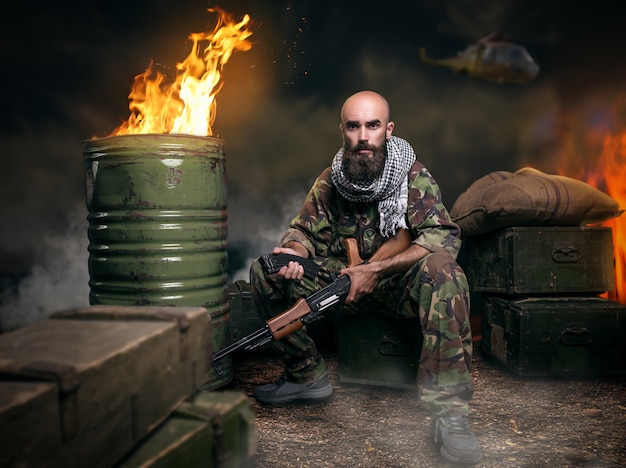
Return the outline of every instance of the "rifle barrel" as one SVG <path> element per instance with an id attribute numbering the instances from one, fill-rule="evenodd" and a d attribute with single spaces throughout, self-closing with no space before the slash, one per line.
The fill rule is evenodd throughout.
<path id="1" fill-rule="evenodd" d="M 212 358 L 213 362 L 217 362 L 227 355 L 241 348 L 246 349 L 253 349 L 272 340 L 273 338 L 267 325 L 233 343 L 225 348 L 216 353 L 213 354 Z"/>

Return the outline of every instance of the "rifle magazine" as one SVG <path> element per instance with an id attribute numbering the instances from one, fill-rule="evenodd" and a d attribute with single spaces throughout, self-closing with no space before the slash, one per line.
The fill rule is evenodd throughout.
<path id="1" fill-rule="evenodd" d="M 283 266 L 287 266 L 291 260 L 297 262 L 304 267 L 304 276 L 312 280 L 316 278 L 319 273 L 321 267 L 314 262 L 313 260 L 289 254 L 277 254 L 267 253 L 260 256 L 259 259 L 266 274 L 273 274 L 278 272 Z"/>

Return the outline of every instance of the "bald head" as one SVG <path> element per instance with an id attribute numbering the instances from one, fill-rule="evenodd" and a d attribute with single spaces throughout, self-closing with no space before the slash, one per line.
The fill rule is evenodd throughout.
<path id="1" fill-rule="evenodd" d="M 342 107 L 341 112 L 341 121 L 345 123 L 346 116 L 355 111 L 363 111 L 368 109 L 379 114 L 384 117 L 385 121 L 389 121 L 390 114 L 389 105 L 386 99 L 381 95 L 373 91 L 361 91 L 347 98 Z"/>
<path id="2" fill-rule="evenodd" d="M 355 148 L 361 146 L 382 147 L 392 134 L 394 123 L 390 121 L 390 114 L 389 105 L 386 99 L 378 93 L 371 91 L 361 91 L 349 97 L 344 103 L 341 110 L 341 119 L 340 128 L 343 135 L 344 145 L 348 148 Z"/>

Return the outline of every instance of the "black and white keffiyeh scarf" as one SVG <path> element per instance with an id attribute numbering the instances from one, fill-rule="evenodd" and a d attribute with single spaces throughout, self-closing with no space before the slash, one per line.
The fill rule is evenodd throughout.
<path id="1" fill-rule="evenodd" d="M 342 161 L 344 151 L 343 147 L 338 151 L 333 160 L 331 168 L 331 174 L 332 180 L 342 196 L 352 202 L 365 202 L 378 201 L 378 209 L 380 217 L 380 231 L 383 236 L 395 235 L 397 228 L 407 229 L 405 215 L 407 211 L 408 189 L 408 172 L 416 160 L 416 156 L 412 147 L 406 140 L 393 136 L 387 142 L 387 155 L 382 176 L 369 184 L 357 183 L 348 180 L 343 172 Z"/>

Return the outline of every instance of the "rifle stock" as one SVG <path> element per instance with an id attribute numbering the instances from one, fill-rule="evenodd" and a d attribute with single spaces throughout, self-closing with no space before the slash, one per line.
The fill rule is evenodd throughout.
<path id="1" fill-rule="evenodd" d="M 284 312 L 266 321 L 267 326 L 272 333 L 275 340 L 279 340 L 296 331 L 303 326 L 302 317 L 311 312 L 311 310 L 305 299 L 299 298 L 294 305 Z"/>
<path id="2" fill-rule="evenodd" d="M 346 275 L 338 278 L 327 286 L 305 298 L 300 298 L 287 310 L 267 321 L 264 327 L 234 343 L 212 356 L 213 364 L 219 375 L 221 371 L 220 360 L 227 355 L 239 349 L 250 350 L 272 341 L 281 339 L 298 330 L 308 323 L 322 317 L 321 312 L 346 297 L 349 291 L 350 283 L 350 278 Z M 410 232 L 402 229 L 393 237 L 384 242 L 381 246 L 370 258 L 367 262 L 378 261 L 393 257 L 407 249 L 411 243 Z M 360 256 L 357 242 L 353 237 L 345 240 L 349 268 L 366 262 Z"/>

